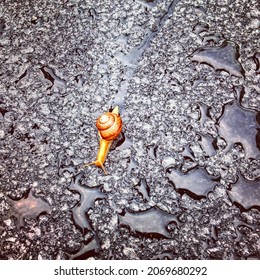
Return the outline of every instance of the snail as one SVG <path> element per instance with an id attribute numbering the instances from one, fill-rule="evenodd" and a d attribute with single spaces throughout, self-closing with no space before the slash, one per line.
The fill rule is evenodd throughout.
<path id="1" fill-rule="evenodd" d="M 95 165 L 102 168 L 105 174 L 107 174 L 106 170 L 104 166 L 104 163 L 106 159 L 111 145 L 113 141 L 114 140 L 118 137 L 122 130 L 122 124 L 123 126 L 122 120 L 119 114 L 119 108 L 117 105 L 113 110 L 112 112 L 107 112 L 98 117 L 97 121 L 96 122 L 96 126 L 98 130 L 98 134 L 100 138 L 100 144 L 97 157 L 95 161 L 84 165 L 84 167 L 94 164 Z"/>

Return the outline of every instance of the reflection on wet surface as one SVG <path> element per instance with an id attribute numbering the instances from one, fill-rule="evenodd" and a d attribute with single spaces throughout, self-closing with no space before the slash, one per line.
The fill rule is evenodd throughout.
<path id="1" fill-rule="evenodd" d="M 259 75 L 260 61 L 260 53 L 255 53 L 253 57 L 255 64 L 255 71 L 258 72 Z"/>
<path id="2" fill-rule="evenodd" d="M 28 195 L 27 195 L 21 199 L 16 201 L 10 199 L 9 201 L 11 205 L 11 209 L 8 215 L 8 216 L 12 216 L 13 215 L 17 218 L 17 222 L 18 226 L 19 226 L 23 225 L 24 221 L 23 222 L 24 218 L 35 218 L 40 214 L 44 212 L 50 212 L 50 208 L 49 204 L 42 199 L 40 198 L 35 197 L 32 193 L 32 191 L 29 191 Z"/>
<path id="3" fill-rule="evenodd" d="M 217 70 L 224 70 L 231 74 L 232 75 L 240 77 L 243 77 L 244 73 L 244 71 L 241 65 L 238 60 L 239 55 L 238 52 L 238 46 L 234 43 L 228 41 L 223 43 L 220 47 L 209 47 L 201 48 L 194 52 L 191 56 L 192 60 L 202 63 L 204 63 L 208 64 Z"/>
<path id="4" fill-rule="evenodd" d="M 150 189 L 146 181 L 146 179 L 141 179 L 137 185 L 135 186 L 141 194 L 143 198 L 143 200 L 144 198 L 146 202 L 148 202 L 150 198 L 149 196 L 150 192 Z"/>
<path id="5" fill-rule="evenodd" d="M 70 254 L 69 257 L 71 259 L 87 259 L 87 258 L 95 256 L 95 254 L 97 254 L 100 249 L 100 245 L 98 239 L 95 237 L 91 237 L 90 240 L 89 240 L 82 245 L 82 246 L 77 253 L 73 254 Z"/>
<path id="6" fill-rule="evenodd" d="M 96 201 L 105 198 L 106 194 L 101 192 L 101 186 L 95 187 L 89 187 L 85 185 L 83 175 L 82 173 L 78 173 L 75 177 L 69 188 L 70 192 L 75 192 L 80 194 L 80 201 L 72 208 L 73 220 L 76 226 L 76 227 L 80 227 L 81 231 L 83 232 L 85 237 L 82 245 L 80 249 L 74 254 L 70 254 L 69 257 L 71 259 L 86 259 L 95 255 L 100 249 L 100 243 L 98 237 L 94 231 L 90 220 L 88 214 L 89 210 L 94 207 Z"/>
<path id="7" fill-rule="evenodd" d="M 201 134 L 197 140 L 200 145 L 194 143 L 185 148 L 182 153 L 184 161 L 178 168 L 168 170 L 168 177 L 179 192 L 183 193 L 187 192 L 192 197 L 197 198 L 206 197 L 209 192 L 220 182 L 221 176 L 225 176 L 225 172 L 220 171 L 220 175 L 215 177 L 210 176 L 205 170 L 207 170 L 207 164 L 203 167 L 197 168 L 198 163 L 202 158 L 204 162 L 209 157 L 216 157 L 220 145 L 223 153 L 229 153 L 232 149 L 236 148 L 238 152 L 231 157 L 231 154 L 224 157 L 226 162 L 232 167 L 232 160 L 237 158 L 254 159 L 258 160 L 260 155 L 259 150 L 260 146 L 259 137 L 259 123 L 258 118 L 259 114 L 257 111 L 247 109 L 239 105 L 243 97 L 240 89 L 237 98 L 238 100 L 230 102 L 224 105 L 221 116 L 217 120 L 217 132 L 223 144 L 216 144 L 215 140 L 212 136 L 205 134 Z M 235 202 L 245 209 L 260 206 L 260 190 L 259 175 L 255 174 L 255 180 L 249 181 L 245 179 L 240 174 L 238 180 L 232 184 L 231 190 L 227 191 L 232 202 Z M 203 125 L 210 117 L 206 112 L 207 107 L 201 104 L 201 121 Z"/>
<path id="8" fill-rule="evenodd" d="M 131 212 L 127 210 L 121 215 L 119 215 L 119 224 L 129 226 L 131 231 L 135 234 L 142 234 L 143 236 L 159 238 L 162 237 L 170 238 L 171 236 L 166 226 L 170 223 L 174 223 L 178 226 L 178 221 L 176 216 L 165 212 L 157 208 L 153 208 L 147 211 L 139 212 Z"/>
<path id="9" fill-rule="evenodd" d="M 242 175 L 240 175 L 238 181 L 233 185 L 231 190 L 229 191 L 228 191 L 230 199 L 234 202 L 238 203 L 240 205 L 245 209 L 250 209 L 248 208 L 256 207 L 260 208 L 260 179 L 253 181 L 249 181 L 244 179 Z"/>
<path id="10" fill-rule="evenodd" d="M 219 133 L 225 140 L 228 144 L 225 150 L 229 150 L 232 145 L 236 143 L 241 143 L 245 151 L 246 158 L 258 158 L 260 154 L 260 143 L 258 142 L 256 137 L 259 129 L 257 126 L 256 120 L 257 112 L 255 111 L 242 108 L 237 102 L 232 102 L 234 103 L 229 103 L 224 106 L 223 114 L 220 118 L 219 123 Z"/>
<path id="11" fill-rule="evenodd" d="M 177 170 L 173 170 L 169 171 L 168 178 L 172 181 L 174 185 L 177 190 L 187 190 L 196 195 L 202 197 L 206 197 L 207 193 L 217 184 L 217 181 L 218 177 L 212 177 L 207 174 L 203 169 L 199 168 L 195 168 L 184 174 Z"/>
<path id="12" fill-rule="evenodd" d="M 51 84 L 47 89 L 48 90 L 52 88 L 52 87 L 59 88 L 64 87 L 66 85 L 66 81 L 60 78 L 56 75 L 54 70 L 49 67 L 43 67 L 42 66 L 41 71 L 43 74 L 45 79 L 52 83 Z"/>
<path id="13" fill-rule="evenodd" d="M 198 35 L 203 32 L 208 31 L 209 27 L 209 25 L 205 23 L 200 22 L 196 24 L 193 29 L 193 32 Z"/>
<path id="14" fill-rule="evenodd" d="M 258 94 L 259 54 L 253 41 L 254 29 L 237 39 L 244 29 L 232 33 L 221 26 L 221 14 L 215 16 L 219 9 L 227 8 L 229 16 L 223 13 L 224 24 L 229 28 L 228 18 L 239 1 L 223 1 L 217 4 L 181 1 L 138 0 L 113 4 L 83 1 L 61 3 L 61 13 L 54 12 L 62 1 L 44 1 L 47 11 L 44 16 L 31 14 L 31 3 L 20 4 L 18 13 L 10 6 L 3 7 L 11 17 L 0 18 L 0 58 L 4 61 L 0 73 L 0 93 L 4 101 L 0 100 L 1 142 L 0 155 L 4 155 L 0 163 L 1 179 L 0 208 L 5 214 L 0 222 L 0 233 L 5 232 L 5 240 L 1 242 L 0 258 L 54 258 L 58 255 L 72 259 L 84 259 L 101 256 L 105 258 L 187 258 L 229 258 L 237 254 L 239 258 L 256 256 L 260 200 L 259 177 L 256 164 L 248 161 L 259 160 L 260 114 L 255 110 L 247 109 L 242 101 L 244 93 L 250 96 L 251 84 L 255 91 L 255 99 L 251 99 L 252 108 L 257 108 Z M 126 125 L 123 133 L 111 148 L 113 155 L 107 163 L 109 175 L 82 166 L 86 159 L 93 156 L 97 147 L 94 129 L 94 119 L 102 110 L 118 104 Z M 242 83 L 245 90 L 234 100 L 234 89 Z M 18 197 L 32 186 L 25 197 L 13 201 L 8 196 Z M 25 243 L 28 255 L 19 250 Z M 247 216 L 242 223 L 233 218 Z M 35 197 L 34 193 L 47 198 L 49 203 L 39 197 Z M 253 18 L 254 10 L 249 10 L 247 14 Z M 235 8 L 245 8 L 242 3 Z M 16 15 L 19 20 L 11 22 Z M 32 5 L 38 11 L 37 3 Z M 236 21 L 236 27 L 243 21 Z"/>
<path id="15" fill-rule="evenodd" d="M 79 193 L 80 193 L 80 201 L 72 210 L 73 215 L 75 223 L 83 229 L 92 229 L 91 225 L 88 220 L 87 213 L 90 208 L 94 207 L 94 204 L 97 199 L 102 199 L 106 197 L 106 195 L 100 191 L 100 187 L 93 187 L 91 188 L 81 184 L 80 182 L 82 175 L 83 174 L 79 174 L 75 179 L 75 182 L 70 186 L 69 190 L 71 191 L 75 191 Z"/>

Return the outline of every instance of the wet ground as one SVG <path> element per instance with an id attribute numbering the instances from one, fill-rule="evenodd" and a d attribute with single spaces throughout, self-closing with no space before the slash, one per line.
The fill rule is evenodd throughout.
<path id="1" fill-rule="evenodd" d="M 19 1 L 3 0 L 0 4 L 0 231 L 0 259 L 260 259 L 260 253 L 260 112 L 259 49 L 260 5 L 258 0 L 184 1 L 144 1 L 140 0 L 104 1 L 59 0 Z M 113 144 L 105 165 L 109 175 L 93 165 L 83 168 L 83 164 L 95 160 L 99 142 L 95 124 L 96 117 L 114 107 L 118 104 L 124 124 L 123 132 Z"/>

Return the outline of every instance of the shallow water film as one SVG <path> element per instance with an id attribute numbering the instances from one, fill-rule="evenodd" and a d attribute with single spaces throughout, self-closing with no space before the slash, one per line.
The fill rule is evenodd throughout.
<path id="1" fill-rule="evenodd" d="M 26 1 L 2 0 L 0 4 L 0 259 L 260 259 L 260 79 L 259 70 L 260 2 L 256 0 L 241 1 L 163 0 L 151 1 L 133 0 L 105 1 L 55 0 Z M 99 145 L 99 139 L 95 123 L 98 116 L 113 109 L 117 104 L 123 123 L 123 131 L 112 144 L 104 165 L 108 174 L 95 165 L 83 166 L 95 160 Z"/>

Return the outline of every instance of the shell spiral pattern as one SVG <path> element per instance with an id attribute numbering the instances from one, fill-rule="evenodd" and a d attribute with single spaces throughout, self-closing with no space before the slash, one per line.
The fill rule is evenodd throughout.
<path id="1" fill-rule="evenodd" d="M 101 138 L 107 140 L 107 141 L 111 141 L 117 138 L 120 133 L 121 133 L 122 129 L 122 120 L 120 116 L 119 115 L 112 112 L 107 112 L 98 117 L 98 118 L 96 122 L 96 126 L 99 132 Z"/>

